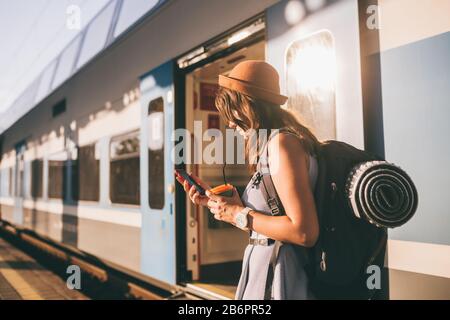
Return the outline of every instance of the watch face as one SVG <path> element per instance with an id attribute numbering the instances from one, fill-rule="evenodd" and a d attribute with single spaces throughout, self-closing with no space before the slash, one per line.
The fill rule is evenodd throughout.
<path id="1" fill-rule="evenodd" d="M 246 225 L 247 224 L 245 215 L 241 214 L 239 214 L 236 219 L 236 221 L 237 225 L 241 228 L 244 228 Z"/>

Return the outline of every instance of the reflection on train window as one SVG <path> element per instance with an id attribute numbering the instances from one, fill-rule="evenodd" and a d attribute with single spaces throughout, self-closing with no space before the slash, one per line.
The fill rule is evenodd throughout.
<path id="1" fill-rule="evenodd" d="M 162 209 L 164 206 L 164 103 L 162 97 L 160 97 L 150 102 L 148 110 L 148 159 L 149 181 L 149 206 L 153 209 Z"/>
<path id="2" fill-rule="evenodd" d="M 43 160 L 39 159 L 36 159 L 31 162 L 31 194 L 32 198 L 36 199 L 37 198 L 41 198 L 43 195 Z"/>
<path id="3" fill-rule="evenodd" d="M 304 38 L 293 42 L 289 47 L 286 53 L 286 75 L 287 93 L 289 97 L 287 108 L 294 111 L 304 124 L 310 128 L 317 136 L 319 140 L 336 139 L 336 114 L 335 93 L 336 61 L 333 36 L 329 31 L 321 31 Z"/>
<path id="4" fill-rule="evenodd" d="M 72 184 L 73 198 L 74 200 L 95 201 L 99 201 L 100 177 L 100 165 L 99 156 L 96 152 L 96 144 L 93 144 L 77 148 L 77 160 L 73 161 L 72 174 Z"/>
<path id="5" fill-rule="evenodd" d="M 9 184 L 8 186 L 9 180 L 9 168 L 5 168 L 1 170 L 0 181 L 0 195 L 3 197 L 8 197 L 9 195 Z"/>
<path id="6" fill-rule="evenodd" d="M 110 198 L 112 203 L 125 204 L 129 204 L 140 205 L 140 159 L 139 155 L 140 145 L 139 131 L 112 138 L 110 146 Z"/>
<path id="7" fill-rule="evenodd" d="M 48 197 L 55 199 L 62 199 L 65 192 L 65 178 L 64 180 L 65 173 L 65 161 L 57 160 L 49 160 L 48 164 L 49 168 L 48 181 Z"/>

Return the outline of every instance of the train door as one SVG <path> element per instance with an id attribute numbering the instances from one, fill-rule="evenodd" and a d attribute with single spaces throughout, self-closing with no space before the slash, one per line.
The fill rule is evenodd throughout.
<path id="1" fill-rule="evenodd" d="M 141 270 L 144 274 L 175 285 L 176 279 L 175 216 L 174 207 L 174 183 L 173 164 L 171 156 L 171 137 L 174 127 L 173 74 L 172 62 L 168 62 L 142 76 L 140 85 L 141 95 L 141 153 L 140 157 L 142 226 L 141 233 Z"/>
<path id="2" fill-rule="evenodd" d="M 242 61 L 250 59 L 257 60 L 265 60 L 264 19 L 260 17 L 256 18 L 214 39 L 200 49 L 196 49 L 179 59 L 178 66 L 183 71 L 185 121 L 182 125 L 190 135 L 191 145 L 191 157 L 186 166 L 187 172 L 192 172 L 213 187 L 227 182 L 233 184 L 241 193 L 249 181 L 250 175 L 247 165 L 236 161 L 226 162 L 227 154 L 232 153 L 238 158 L 237 139 L 226 134 L 226 124 L 222 121 L 214 102 L 218 86 L 217 81 L 220 74 L 228 74 L 235 65 Z M 248 234 L 226 223 L 215 220 L 208 208 L 195 206 L 186 198 L 186 265 L 192 280 L 187 286 L 222 296 L 233 298 L 241 270 L 244 251 L 248 243 Z M 224 143 L 214 151 L 213 145 L 219 141 Z M 234 150 L 228 150 L 230 145 Z M 214 159 L 208 159 L 212 154 Z M 230 143 L 229 139 L 235 140 Z"/>
<path id="3" fill-rule="evenodd" d="M 360 148 L 364 148 L 363 114 L 361 78 L 358 0 L 328 1 L 310 1 L 305 2 L 284 0 L 266 10 L 267 37 L 266 60 L 279 71 L 282 91 L 289 97 L 287 108 L 297 113 L 305 124 L 310 127 L 320 140 L 336 139 L 350 143 Z"/>
<path id="4" fill-rule="evenodd" d="M 24 158 L 26 146 L 25 143 L 21 143 L 16 146 L 15 170 L 14 197 L 14 205 L 13 222 L 18 225 L 23 225 L 23 202 L 25 194 L 25 182 L 24 178 L 25 166 Z"/>

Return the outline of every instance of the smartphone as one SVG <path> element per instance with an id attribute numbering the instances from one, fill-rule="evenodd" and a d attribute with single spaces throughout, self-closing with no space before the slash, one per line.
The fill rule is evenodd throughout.
<path id="1" fill-rule="evenodd" d="M 196 189 L 200 194 L 201 195 L 205 195 L 205 189 L 198 184 L 185 170 L 179 169 L 175 169 L 175 173 L 184 180 L 188 182 L 190 185 L 195 187 Z"/>

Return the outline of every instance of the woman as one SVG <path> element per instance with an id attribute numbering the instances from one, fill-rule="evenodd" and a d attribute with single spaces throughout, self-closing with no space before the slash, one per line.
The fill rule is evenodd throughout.
<path id="1" fill-rule="evenodd" d="M 293 115 L 280 107 L 288 98 L 280 94 L 278 73 L 272 66 L 263 61 L 246 61 L 237 65 L 228 76 L 219 76 L 219 90 L 216 100 L 216 106 L 222 117 L 230 127 L 235 129 L 247 139 L 246 158 L 250 159 L 250 152 L 248 135 L 252 130 L 267 129 L 285 129 L 268 141 L 268 160 L 269 168 L 279 168 L 271 172 L 273 183 L 284 208 L 284 215 L 273 216 L 260 190 L 253 177 L 241 197 L 234 188 L 232 197 L 222 197 L 207 191 L 206 196 L 202 196 L 185 182 L 184 187 L 193 203 L 208 207 L 216 219 L 232 224 L 250 232 L 250 243 L 245 250 L 242 271 L 235 299 L 311 299 L 308 282 L 304 267 L 306 263 L 306 248 L 314 246 L 319 236 L 318 220 L 314 201 L 313 192 L 317 175 L 317 163 L 314 156 L 315 150 L 320 143 L 310 131 L 295 119 Z M 279 249 L 272 281 L 266 284 L 271 257 L 274 249 L 274 239 L 283 244 Z M 197 177 L 194 177 L 206 190 L 211 188 Z M 252 164 L 250 169 L 255 173 L 256 165 Z"/>

